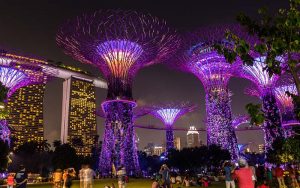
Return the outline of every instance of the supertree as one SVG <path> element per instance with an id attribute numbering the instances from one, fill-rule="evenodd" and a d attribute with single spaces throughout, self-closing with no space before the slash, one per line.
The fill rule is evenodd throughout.
<path id="1" fill-rule="evenodd" d="M 228 149 L 231 154 L 232 159 L 238 159 L 238 153 L 237 140 L 234 129 L 232 125 L 232 119 L 230 93 L 228 89 L 228 82 L 238 68 L 239 63 L 235 62 L 230 64 L 226 61 L 224 56 L 219 54 L 215 49 L 213 45 L 221 44 L 229 47 L 233 44 L 229 41 L 224 39 L 224 32 L 229 29 L 230 30 L 237 34 L 243 34 L 242 30 L 238 26 L 232 25 L 224 25 L 220 26 L 213 26 L 205 28 L 201 28 L 190 35 L 187 36 L 185 40 L 186 44 L 176 61 L 180 63 L 174 63 L 175 67 L 185 71 L 190 72 L 199 78 L 204 86 L 206 94 L 206 115 L 207 137 L 207 141 L 208 145 L 214 144 L 221 145 L 223 149 Z"/>
<path id="2" fill-rule="evenodd" d="M 174 136 L 173 125 L 177 119 L 181 117 L 183 115 L 194 110 L 195 106 L 188 103 L 175 103 L 153 106 L 153 111 L 152 109 L 150 113 L 154 116 L 160 119 L 164 124 L 166 128 L 166 151 L 167 151 L 174 148 Z"/>
<path id="3" fill-rule="evenodd" d="M 108 173 L 113 163 L 116 167 L 124 165 L 124 146 L 128 127 L 132 125 L 132 110 L 136 105 L 132 96 L 132 80 L 139 69 L 145 66 L 153 64 L 165 59 L 174 51 L 178 45 L 179 39 L 175 31 L 169 28 L 164 21 L 161 21 L 157 18 L 147 14 L 142 14 L 132 11 L 121 11 L 108 10 L 106 11 L 98 11 L 92 14 L 80 16 L 64 24 L 59 31 L 56 38 L 58 45 L 64 49 L 65 53 L 84 63 L 95 65 L 103 74 L 108 83 L 108 87 L 107 100 L 101 104 L 106 116 L 105 130 L 99 169 L 104 173 Z"/>
<path id="4" fill-rule="evenodd" d="M 259 56 L 255 57 L 255 54 L 252 54 L 255 58 L 252 66 L 247 65 L 243 65 L 240 70 L 239 75 L 244 78 L 249 79 L 255 85 L 255 89 L 248 89 L 247 93 L 253 95 L 259 95 L 262 101 L 262 109 L 264 113 L 265 119 L 263 126 L 264 131 L 265 135 L 265 144 L 266 152 L 271 146 L 271 145 L 275 139 L 283 137 L 284 133 L 282 128 L 280 116 L 280 112 L 276 102 L 276 98 L 274 93 L 274 89 L 275 85 L 278 80 L 279 76 L 277 75 L 270 75 L 265 68 L 265 64 L 266 56 Z M 283 58 L 278 57 L 278 61 L 283 61 Z"/>
<path id="5" fill-rule="evenodd" d="M 288 92 L 291 94 L 297 95 L 297 90 L 295 85 L 293 84 L 289 84 L 285 85 L 281 85 L 276 87 L 275 90 L 275 95 L 278 102 L 281 108 L 282 125 L 285 130 L 285 136 L 287 137 L 291 136 L 293 131 L 293 127 L 298 126 L 300 125 L 300 123 L 295 116 L 294 110 L 294 106 L 292 97 L 286 92 Z"/>

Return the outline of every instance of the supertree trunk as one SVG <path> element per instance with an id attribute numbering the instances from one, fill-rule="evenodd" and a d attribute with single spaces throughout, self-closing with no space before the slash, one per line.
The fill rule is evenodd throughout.
<path id="1" fill-rule="evenodd" d="M 113 144 L 113 131 L 110 124 L 106 124 L 105 127 L 104 137 L 103 140 L 100 157 L 99 162 L 99 170 L 100 170 L 102 174 L 109 174 L 112 169 L 112 160 Z"/>
<path id="2" fill-rule="evenodd" d="M 104 103 L 102 107 L 106 115 L 104 140 L 102 148 L 103 148 L 101 153 L 100 160 L 101 158 L 100 165 L 100 170 L 104 172 L 111 168 L 112 164 L 116 167 L 120 167 L 121 165 L 125 165 L 125 142 L 127 135 L 128 129 L 132 123 L 132 116 L 133 102 L 127 101 L 115 100 L 113 101 L 108 101 Z"/>
<path id="3" fill-rule="evenodd" d="M 206 105 L 207 127 L 207 144 L 210 145 L 214 144 L 219 145 L 224 149 L 230 150 L 229 151 L 233 160 L 238 159 L 238 153 L 237 140 L 234 129 L 232 126 L 232 117 L 230 103 L 230 99 L 228 91 L 226 90 L 218 92 L 212 90 L 206 94 Z"/>
<path id="4" fill-rule="evenodd" d="M 265 136 L 264 134 L 265 143 L 265 147 L 266 151 L 268 151 L 269 147 L 270 149 L 273 142 L 276 138 L 283 138 L 284 136 L 284 132 L 282 127 L 279 109 L 277 105 L 275 96 L 273 92 L 271 91 L 265 91 L 263 96 L 262 98 L 263 108 L 262 108 L 265 117 L 264 128 Z"/>
<path id="5" fill-rule="evenodd" d="M 135 131 L 132 123 L 128 128 L 127 135 L 125 142 L 125 158 L 125 167 L 128 174 L 132 175 L 136 175 L 138 174 L 140 170 L 139 163 L 138 159 L 137 150 L 135 139 Z"/>
<path id="6" fill-rule="evenodd" d="M 171 150 L 169 149 L 174 149 L 174 134 L 173 130 L 172 125 L 168 126 L 167 125 L 166 134 L 166 151 Z"/>

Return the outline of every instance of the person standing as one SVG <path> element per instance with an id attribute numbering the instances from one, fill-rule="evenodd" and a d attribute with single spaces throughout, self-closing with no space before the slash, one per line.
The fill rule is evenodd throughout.
<path id="1" fill-rule="evenodd" d="M 289 173 L 289 176 L 291 180 L 291 184 L 292 188 L 299 188 L 299 186 L 298 182 L 296 178 L 296 170 L 290 165 L 292 164 L 289 164 L 287 169 Z"/>
<path id="2" fill-rule="evenodd" d="M 280 166 L 280 164 L 277 164 L 276 168 L 275 169 L 275 175 L 277 179 L 279 186 L 279 188 L 285 188 L 286 186 L 284 181 L 284 177 L 282 176 L 284 176 L 284 172 L 283 170 Z"/>
<path id="3" fill-rule="evenodd" d="M 84 179 L 84 188 L 92 188 L 93 186 L 93 178 L 95 177 L 95 173 L 87 164 L 86 167 L 85 167 L 83 175 Z"/>
<path id="4" fill-rule="evenodd" d="M 166 164 L 163 164 L 161 167 L 160 171 L 158 172 L 162 175 L 163 187 L 164 188 L 171 188 L 170 173 L 170 171 Z"/>
<path id="5" fill-rule="evenodd" d="M 17 172 L 16 177 L 17 187 L 20 188 L 25 188 L 27 187 L 28 175 L 26 170 L 24 166 L 22 165 L 20 165 L 20 170 L 21 171 Z"/>
<path id="6" fill-rule="evenodd" d="M 10 173 L 7 178 L 7 188 L 13 188 L 13 187 L 15 183 L 14 174 L 12 173 Z"/>
<path id="7" fill-rule="evenodd" d="M 72 169 L 68 169 L 68 171 L 66 172 L 68 172 L 66 180 L 66 185 L 65 183 L 66 187 L 66 188 L 70 188 L 72 185 L 72 181 L 74 177 L 74 171 Z"/>
<path id="8" fill-rule="evenodd" d="M 234 171 L 234 169 L 232 165 L 229 161 L 226 161 L 224 164 L 225 179 L 226 187 L 227 188 L 235 188 L 235 183 L 232 176 Z"/>
<path id="9" fill-rule="evenodd" d="M 82 165 L 80 171 L 79 169 L 79 174 L 78 174 L 80 182 L 80 188 L 84 188 L 84 173 L 85 167 L 86 166 Z"/>
<path id="10" fill-rule="evenodd" d="M 56 188 L 60 188 L 61 187 L 62 179 L 62 174 L 61 169 L 57 169 L 53 174 L 53 179 L 54 187 Z"/>
<path id="11" fill-rule="evenodd" d="M 240 159 L 238 160 L 238 164 L 240 168 L 241 169 L 237 169 L 234 171 L 234 175 L 238 181 L 238 187 L 241 188 L 254 188 L 254 184 L 252 178 L 253 174 L 251 168 L 249 168 L 247 163 L 245 159 Z"/>
<path id="12" fill-rule="evenodd" d="M 126 186 L 125 181 L 126 171 L 124 166 L 122 165 L 121 165 L 118 170 L 117 172 L 118 182 L 118 187 L 121 188 L 125 188 Z"/>
<path id="13" fill-rule="evenodd" d="M 62 176 L 63 182 L 63 188 L 66 188 L 66 184 L 67 174 L 68 174 L 67 169 L 65 169 Z"/>

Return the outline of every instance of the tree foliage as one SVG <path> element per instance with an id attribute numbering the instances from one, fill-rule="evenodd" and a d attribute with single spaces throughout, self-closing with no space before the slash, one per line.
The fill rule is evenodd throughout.
<path id="1" fill-rule="evenodd" d="M 0 139 L 0 172 L 2 172 L 6 170 L 7 169 L 8 161 L 9 147 L 8 143 Z"/>
<path id="2" fill-rule="evenodd" d="M 257 126 L 261 125 L 264 121 L 265 118 L 263 113 L 261 109 L 261 105 L 259 104 L 254 104 L 250 103 L 246 105 L 246 109 L 249 115 L 251 120 L 250 119 L 250 124 L 253 125 L 257 125 Z"/>
<path id="3" fill-rule="evenodd" d="M 228 150 L 223 150 L 220 146 L 214 145 L 210 145 L 212 146 L 204 146 L 192 148 L 185 148 L 179 151 L 177 150 L 171 150 L 168 155 L 168 164 L 172 167 L 178 168 L 181 172 L 188 170 L 195 172 L 199 171 L 201 169 L 208 169 L 217 168 L 221 166 L 222 162 L 224 162 L 224 160 L 230 160 L 230 154 Z"/>
<path id="4" fill-rule="evenodd" d="M 299 162 L 300 160 L 300 139 L 296 138 L 289 138 L 285 139 L 278 139 L 274 141 L 272 145 L 272 149 L 269 150 L 267 154 L 267 161 L 271 163 L 292 163 Z"/>
<path id="5" fill-rule="evenodd" d="M 53 166 L 56 170 L 57 168 L 61 169 L 65 169 L 67 168 L 74 167 L 77 169 L 77 167 L 81 164 L 78 164 L 78 157 L 76 153 L 76 151 L 71 145 L 67 144 L 61 144 L 56 147 L 53 153 L 53 157 L 52 160 Z"/>
<path id="6" fill-rule="evenodd" d="M 226 32 L 225 37 L 233 43 L 233 47 L 228 47 L 220 45 L 214 45 L 218 52 L 224 55 L 228 62 L 232 63 L 239 58 L 247 65 L 253 65 L 254 59 L 253 54 L 266 57 L 265 64 L 265 68 L 270 75 L 276 74 L 280 74 L 283 72 L 288 72 L 292 77 L 297 88 L 298 94 L 293 96 L 295 107 L 295 112 L 298 118 L 300 118 L 300 81 L 299 77 L 300 59 L 300 14 L 299 10 L 300 0 L 289 0 L 289 9 L 279 9 L 276 14 L 270 14 L 266 8 L 262 8 L 258 10 L 258 18 L 254 19 L 242 13 L 237 16 L 237 20 L 241 26 L 245 27 L 250 36 L 256 39 L 254 43 L 247 39 L 238 37 L 236 34 L 229 31 Z M 285 62 L 282 64 L 278 57 L 283 57 Z"/>

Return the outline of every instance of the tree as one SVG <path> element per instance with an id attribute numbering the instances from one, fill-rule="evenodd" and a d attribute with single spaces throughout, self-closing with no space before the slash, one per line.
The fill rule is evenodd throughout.
<path id="1" fill-rule="evenodd" d="M 299 162 L 300 160 L 300 140 L 296 138 L 288 138 L 286 139 L 279 139 L 275 140 L 272 146 L 273 147 L 267 154 L 267 161 L 271 163 L 290 163 Z"/>
<path id="2" fill-rule="evenodd" d="M 52 162 L 55 169 L 60 168 L 60 169 L 64 169 L 72 167 L 76 167 L 78 166 L 77 161 L 78 163 L 78 157 L 76 153 L 76 151 L 71 145 L 67 144 L 63 144 L 58 146 L 54 150 Z"/>
<path id="3" fill-rule="evenodd" d="M 209 169 L 210 170 L 219 168 L 222 164 L 224 160 L 230 160 L 230 154 L 228 150 L 223 150 L 220 146 L 214 145 L 210 145 L 212 146 L 204 146 L 192 148 L 184 148 L 180 151 L 176 150 L 170 150 L 168 153 L 168 161 L 169 166 L 174 167 L 178 169 L 182 172 L 184 172 L 188 170 L 192 173 L 202 171 L 205 169 Z"/>
<path id="4" fill-rule="evenodd" d="M 51 166 L 51 161 L 52 155 L 49 148 L 47 149 L 48 145 L 46 141 L 41 143 L 40 143 L 33 141 L 29 141 L 31 142 L 26 142 L 19 146 L 15 151 L 13 157 L 13 162 L 11 166 L 11 170 L 18 170 L 18 169 L 21 164 L 25 166 L 28 171 L 36 173 L 42 173 L 43 169 L 49 169 Z"/>
<path id="5" fill-rule="evenodd" d="M 277 14 L 269 14 L 266 8 L 258 9 L 258 19 L 253 19 L 242 13 L 237 16 L 237 20 L 241 25 L 245 27 L 250 36 L 252 36 L 256 39 L 254 43 L 244 38 L 241 38 L 235 34 L 229 31 L 226 32 L 225 37 L 233 43 L 232 47 L 220 45 L 215 45 L 215 47 L 219 53 L 223 54 L 230 63 L 234 62 L 238 57 L 247 65 L 253 65 L 254 59 L 253 54 L 258 54 L 266 57 L 265 64 L 265 68 L 269 73 L 270 75 L 277 74 L 281 74 L 283 71 L 289 73 L 292 77 L 298 91 L 298 95 L 289 94 L 293 97 L 295 105 L 295 111 L 298 118 L 300 118 L 300 80 L 299 76 L 300 60 L 300 34 L 299 36 L 300 28 L 300 14 L 299 10 L 300 0 L 290 0 L 289 7 L 288 9 L 279 9 Z M 285 60 L 284 66 L 282 66 L 282 62 L 277 58 L 282 56 Z"/>
<path id="6" fill-rule="evenodd" d="M 0 172 L 2 172 L 6 171 L 8 164 L 9 147 L 8 143 L 0 139 Z"/>

